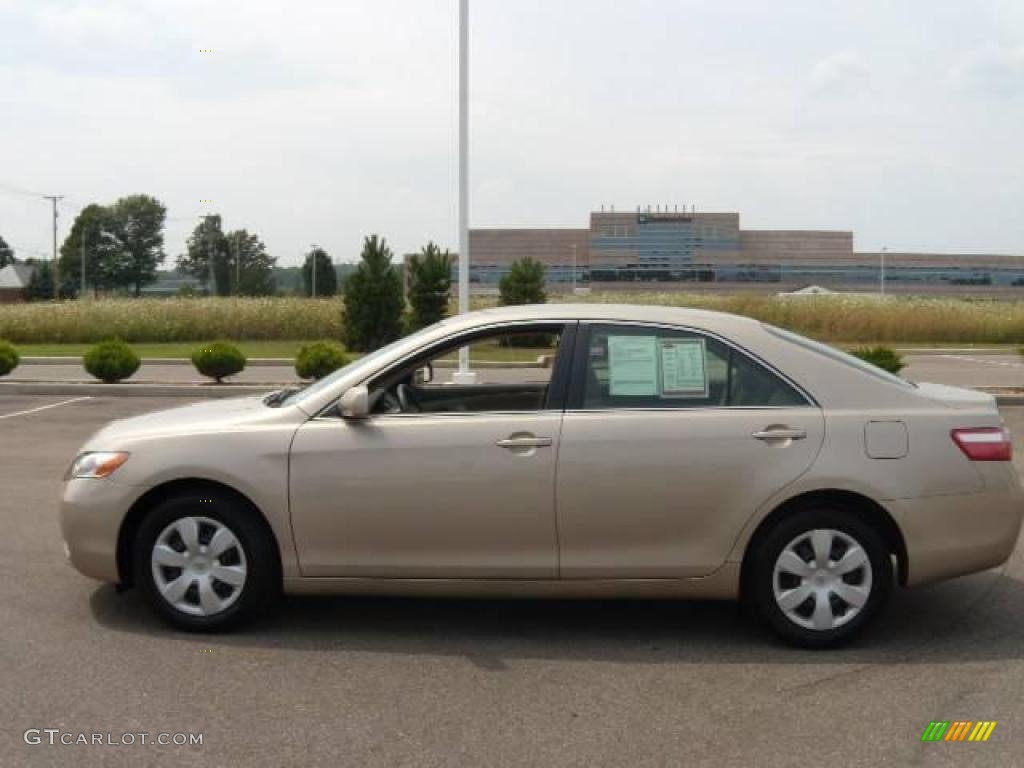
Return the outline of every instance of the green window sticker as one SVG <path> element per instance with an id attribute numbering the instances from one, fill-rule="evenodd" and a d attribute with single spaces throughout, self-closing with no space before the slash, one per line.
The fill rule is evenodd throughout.
<path id="1" fill-rule="evenodd" d="M 626 335 L 624 336 L 608 336 L 609 395 L 614 396 L 653 396 L 658 394 L 658 358 L 657 349 L 658 339 L 654 336 L 644 336 Z"/>

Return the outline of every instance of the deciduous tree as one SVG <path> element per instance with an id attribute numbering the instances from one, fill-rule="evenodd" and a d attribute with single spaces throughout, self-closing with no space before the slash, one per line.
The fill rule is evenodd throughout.
<path id="1" fill-rule="evenodd" d="M 313 284 L 312 277 L 315 263 L 316 285 L 316 297 L 329 297 L 337 295 L 337 276 L 330 255 L 323 249 L 315 246 L 306 256 L 301 270 L 302 278 L 302 288 L 305 296 L 313 296 Z"/>
<path id="2" fill-rule="evenodd" d="M 227 240 L 222 230 L 222 223 L 220 215 L 206 215 L 195 228 L 187 241 L 187 251 L 176 259 L 178 269 L 202 281 L 208 291 L 212 287 L 217 295 L 229 295 L 230 290 L 229 277 L 230 271 L 229 267 L 230 257 Z"/>
<path id="3" fill-rule="evenodd" d="M 266 246 L 256 234 L 250 234 L 244 229 L 227 233 L 226 240 L 230 266 L 228 278 L 232 286 L 231 294 L 251 296 L 262 296 L 273 295 L 277 289 L 273 274 L 276 259 L 267 253 Z"/>

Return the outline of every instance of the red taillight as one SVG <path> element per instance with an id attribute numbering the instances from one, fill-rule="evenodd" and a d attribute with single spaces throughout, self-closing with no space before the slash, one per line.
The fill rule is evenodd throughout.
<path id="1" fill-rule="evenodd" d="M 965 455 L 972 461 L 1010 461 L 1012 457 L 1012 444 L 1010 434 L 1007 428 L 1003 427 L 955 429 L 951 432 L 952 438 Z"/>

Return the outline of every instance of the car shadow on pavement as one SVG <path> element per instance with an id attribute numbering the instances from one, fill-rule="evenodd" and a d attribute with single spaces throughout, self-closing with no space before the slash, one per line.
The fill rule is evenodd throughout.
<path id="1" fill-rule="evenodd" d="M 1024 583 L 1000 571 L 991 571 L 949 582 L 908 590 L 896 589 L 889 607 L 867 634 L 853 646 L 829 653 L 801 651 L 782 644 L 732 602 L 649 600 L 511 600 L 296 596 L 285 598 L 275 615 L 236 632 L 218 635 L 176 633 L 152 613 L 135 590 L 120 595 L 110 586 L 100 587 L 91 596 L 91 610 L 99 626 L 112 631 L 177 637 L 180 641 L 221 647 L 293 649 L 316 652 L 372 652 L 411 655 L 459 655 L 484 668 L 502 669 L 506 660 L 525 658 L 583 660 L 629 663 L 842 663 L 865 664 L 960 662 L 1024 657 Z"/>

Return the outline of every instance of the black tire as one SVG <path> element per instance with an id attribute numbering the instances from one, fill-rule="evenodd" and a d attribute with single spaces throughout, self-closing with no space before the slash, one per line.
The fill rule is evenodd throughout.
<path id="1" fill-rule="evenodd" d="M 892 558 L 881 535 L 855 511 L 831 506 L 815 506 L 802 509 L 780 520 L 759 541 L 749 556 L 753 558 L 744 589 L 744 596 L 754 610 L 778 636 L 798 647 L 812 649 L 834 648 L 850 642 L 875 619 L 890 598 L 893 582 Z M 813 595 L 793 609 L 794 618 L 790 618 L 777 601 L 775 593 L 776 583 L 782 591 L 795 586 L 815 588 L 817 576 L 809 576 L 806 581 L 785 573 L 776 574 L 776 564 L 784 550 L 801 537 L 815 530 L 835 531 L 842 535 L 833 537 L 836 556 L 843 554 L 848 543 L 843 537 L 848 537 L 861 547 L 866 555 L 871 570 L 859 569 L 840 579 L 853 578 L 853 585 L 869 592 L 867 599 L 858 609 L 829 591 L 829 611 L 837 625 L 829 629 L 816 629 L 801 625 L 797 620 L 813 622 L 813 610 L 817 607 L 818 595 Z M 799 549 L 812 545 L 809 538 L 795 545 Z M 803 616 L 809 606 L 812 612 L 809 617 Z"/>
<path id="2" fill-rule="evenodd" d="M 275 543 L 255 510 L 226 494 L 203 489 L 180 493 L 157 504 L 142 521 L 133 544 L 133 567 L 135 583 L 146 600 L 160 617 L 178 629 L 196 632 L 217 632 L 232 629 L 268 612 L 276 603 L 281 591 L 281 580 Z M 153 549 L 162 533 L 173 523 L 188 517 L 210 520 L 225 526 L 234 537 L 241 552 L 226 553 L 237 563 L 243 557 L 246 572 L 244 583 L 229 606 L 211 615 L 194 615 L 178 609 L 163 597 L 157 584 L 152 561 Z M 205 529 L 217 530 L 211 526 L 200 524 L 200 541 Z"/>

